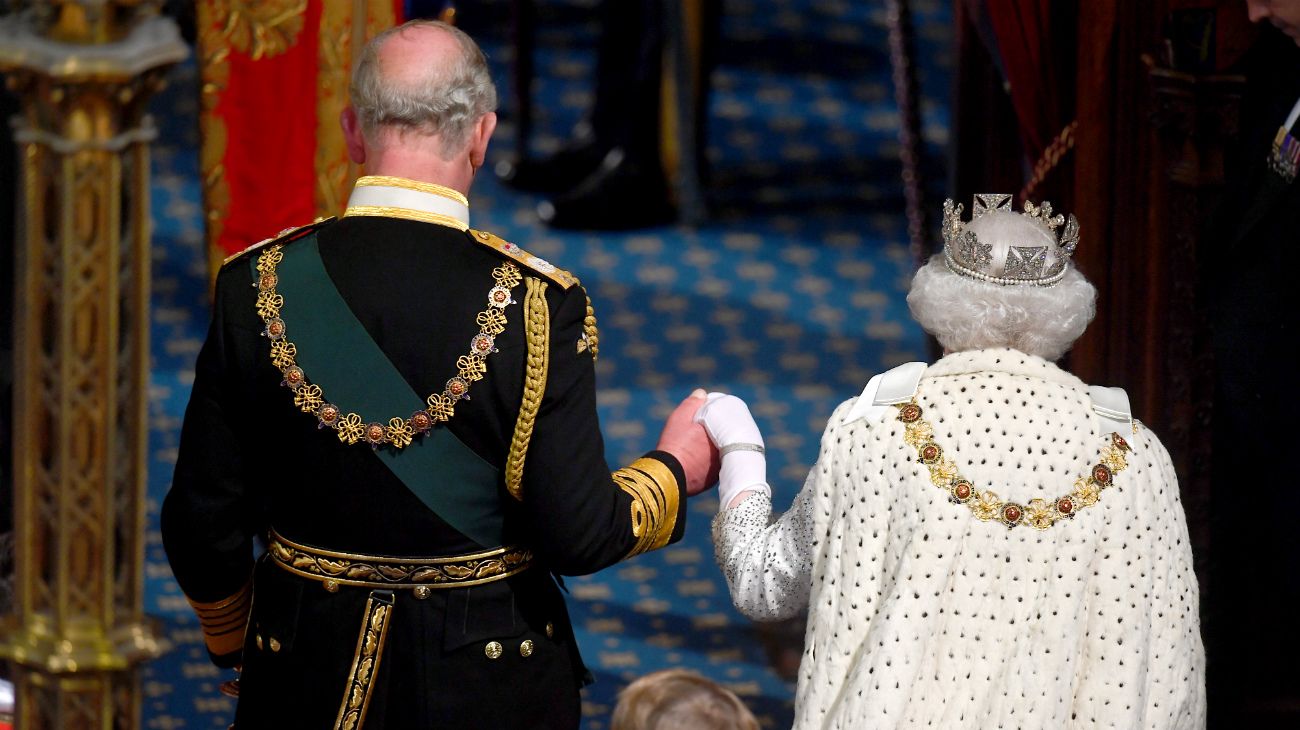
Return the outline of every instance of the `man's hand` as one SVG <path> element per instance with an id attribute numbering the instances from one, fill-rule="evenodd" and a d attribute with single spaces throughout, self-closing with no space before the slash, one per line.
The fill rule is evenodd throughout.
<path id="1" fill-rule="evenodd" d="M 686 490 L 689 497 L 699 494 L 717 482 L 721 461 L 717 450 L 710 441 L 708 435 L 703 426 L 694 422 L 695 413 L 706 403 L 706 392 L 698 388 L 677 406 L 667 419 L 656 448 L 669 453 L 678 459 L 686 476 Z"/>

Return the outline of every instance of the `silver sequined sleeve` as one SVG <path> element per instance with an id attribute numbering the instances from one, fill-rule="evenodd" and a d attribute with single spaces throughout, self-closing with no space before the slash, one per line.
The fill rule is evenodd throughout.
<path id="1" fill-rule="evenodd" d="M 813 514 L 812 510 L 813 480 L 818 471 L 815 467 L 788 512 L 771 523 L 772 507 L 769 496 L 757 492 L 732 508 L 723 510 L 715 517 L 712 528 L 716 559 L 726 578 L 734 604 L 741 613 L 754 620 L 773 621 L 795 616 L 807 606 L 811 584 Z"/>

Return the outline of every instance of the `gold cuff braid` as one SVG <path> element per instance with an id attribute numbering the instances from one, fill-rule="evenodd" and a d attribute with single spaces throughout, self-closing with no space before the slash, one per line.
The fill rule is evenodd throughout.
<path id="1" fill-rule="evenodd" d="M 523 469 L 537 414 L 544 396 L 549 367 L 550 337 L 549 309 L 545 296 L 547 283 L 534 277 L 527 277 L 524 311 L 527 352 L 523 396 L 507 459 L 505 471 L 505 484 L 508 492 L 517 500 L 522 501 L 522 481 Z"/>
<path id="2" fill-rule="evenodd" d="M 250 580 L 235 595 L 213 602 L 201 602 L 186 598 L 198 616 L 206 646 L 212 654 L 220 656 L 236 652 L 242 649 L 252 601 L 252 581 Z"/>
<path id="3" fill-rule="evenodd" d="M 669 543 L 675 528 L 680 496 L 680 489 L 676 478 L 668 466 L 654 458 L 642 457 L 628 466 L 613 472 L 612 477 L 622 490 L 632 496 L 631 511 L 632 532 L 638 540 L 626 557 L 662 548 Z"/>

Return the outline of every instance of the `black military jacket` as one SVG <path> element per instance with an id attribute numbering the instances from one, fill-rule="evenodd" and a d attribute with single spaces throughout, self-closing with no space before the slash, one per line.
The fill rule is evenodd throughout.
<path id="1" fill-rule="evenodd" d="M 1291 518 L 1300 507 L 1300 498 L 1271 455 L 1289 453 L 1295 448 L 1296 416 L 1300 403 L 1294 383 L 1294 345 L 1300 334 L 1300 311 L 1295 302 L 1295 274 L 1300 265 L 1300 178 L 1287 179 L 1270 164 L 1273 142 L 1300 96 L 1300 47 L 1276 28 L 1265 28 L 1236 71 L 1246 78 L 1239 111 L 1233 119 L 1240 124 L 1238 144 L 1224 158 L 1226 186 L 1205 245 L 1194 254 L 1202 277 L 1200 295 L 1212 332 L 1214 387 L 1213 407 L 1197 403 L 1198 423 L 1208 417 L 1212 424 L 1212 492 L 1200 519 L 1208 522 L 1212 559 L 1205 562 L 1215 595 L 1232 597 L 1209 601 L 1202 619 L 1208 657 L 1210 727 L 1242 725 L 1243 707 L 1294 694 L 1285 681 L 1300 649 L 1300 632 L 1275 630 L 1293 621 L 1293 607 L 1300 598 L 1300 576 L 1294 568 L 1299 541 Z M 1300 122 L 1288 129 L 1293 138 L 1300 138 Z M 1171 215 L 1195 215 L 1188 209 L 1177 208 Z M 1218 508 L 1249 503 L 1249 509 Z M 1201 464 L 1207 456 L 1202 449 L 1196 455 Z"/>
<path id="2" fill-rule="evenodd" d="M 410 590 L 395 590 L 392 618 L 365 715 L 365 727 L 576 727 L 579 715 L 577 691 L 584 675 L 560 592 L 550 574 L 581 575 L 679 539 L 685 526 L 684 474 L 673 455 L 652 451 L 643 458 L 661 468 L 610 473 L 596 413 L 593 340 L 585 292 L 570 276 L 487 234 L 406 218 L 366 215 L 325 222 L 275 241 L 291 248 L 305 234 L 315 234 L 326 273 L 366 331 L 417 394 L 440 393 L 476 334 L 495 268 L 512 260 L 524 275 L 544 281 L 549 322 L 549 360 L 545 388 L 524 462 L 520 499 L 498 486 L 507 542 L 527 546 L 536 555 L 533 568 L 497 583 L 431 592 L 417 600 Z M 224 265 L 218 277 L 212 323 L 198 360 L 172 487 L 162 509 L 163 540 L 177 581 L 200 615 L 210 653 L 220 666 L 243 665 L 237 727 L 332 727 L 340 722 L 369 590 L 358 587 L 333 588 L 293 575 L 258 552 L 269 530 L 298 543 L 341 553 L 415 558 L 461 555 L 496 547 L 471 541 L 418 500 L 365 442 L 349 445 L 296 406 L 280 370 L 272 364 L 264 320 L 257 314 L 256 247 Z M 505 307 L 507 323 L 480 379 L 443 427 L 503 474 L 523 396 L 527 349 L 521 304 Z M 658 498 L 660 510 L 646 510 L 645 494 Z"/>

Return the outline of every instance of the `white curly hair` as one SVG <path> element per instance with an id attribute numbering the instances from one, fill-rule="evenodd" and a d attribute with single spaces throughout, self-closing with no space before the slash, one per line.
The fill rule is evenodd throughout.
<path id="1" fill-rule="evenodd" d="M 1052 361 L 1060 359 L 1084 331 L 1095 315 L 1096 289 L 1071 263 L 1060 281 L 1050 286 L 996 284 L 953 272 L 942 253 L 932 257 L 914 276 L 907 299 L 913 318 L 949 352 L 1002 347 L 1008 347 Z M 1009 248 L 1014 245 L 1050 245 L 1048 265 L 1062 255 L 1055 238 L 1043 224 L 1018 214 L 989 212 L 966 227 L 976 232 L 982 244 L 992 244 L 992 276 L 1002 276 Z"/>

